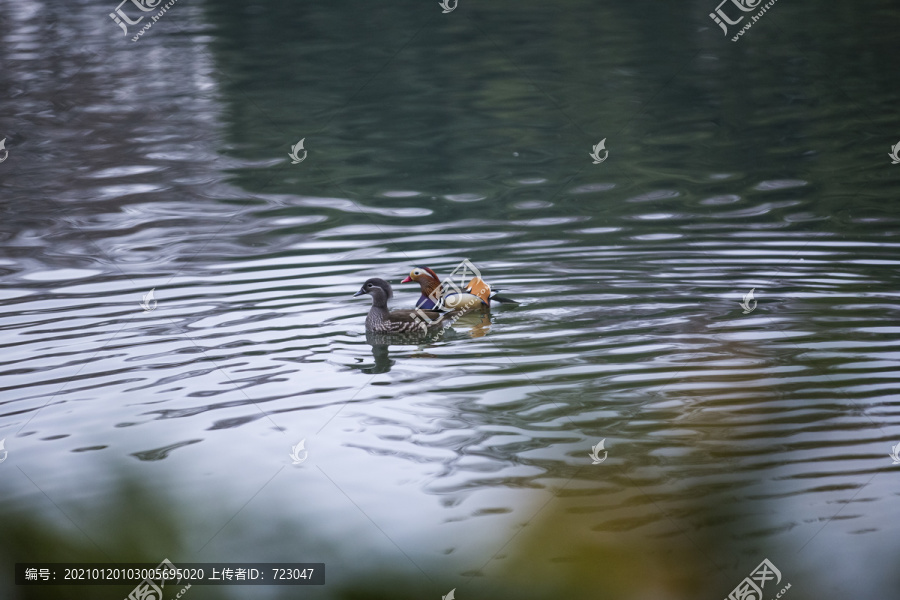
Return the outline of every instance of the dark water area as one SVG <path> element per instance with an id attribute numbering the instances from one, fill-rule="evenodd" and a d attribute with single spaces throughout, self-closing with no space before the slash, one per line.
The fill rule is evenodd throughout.
<path id="1" fill-rule="evenodd" d="M 781 572 L 764 587 L 764 600 L 824 597 L 893 598 L 899 587 L 900 464 L 889 455 L 900 442 L 900 166 L 888 155 L 900 140 L 897 40 L 900 5 L 884 0 L 844 3 L 777 1 L 734 43 L 709 16 L 717 2 L 469 2 L 443 14 L 439 1 L 270 3 L 179 0 L 134 43 L 110 17 L 116 2 L 9 0 L 0 5 L 0 136 L 9 155 L 0 164 L 0 479 L 0 598 L 122 598 L 131 588 L 15 586 L 11 566 L 17 562 L 326 562 L 326 586 L 293 587 L 194 586 L 186 598 L 436 598 L 455 590 L 455 598 L 724 598 L 766 558 Z M 465 258 L 518 305 L 499 305 L 488 315 L 468 315 L 437 340 L 373 346 L 363 326 L 370 299 L 351 297 L 370 276 L 391 281 L 394 307 L 413 307 L 419 290 L 401 281 L 416 264 L 447 274 Z M 294 165 L 288 154 L 301 139 L 306 158 Z M 602 439 L 607 458 L 596 465 L 589 455 Z M 302 440 L 309 456 L 296 465 L 291 451 Z"/>

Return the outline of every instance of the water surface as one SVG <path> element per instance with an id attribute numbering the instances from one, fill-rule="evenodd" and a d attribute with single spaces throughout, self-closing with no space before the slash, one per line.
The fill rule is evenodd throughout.
<path id="1" fill-rule="evenodd" d="M 723 597 L 765 557 L 777 564 L 797 598 L 823 591 L 881 598 L 896 589 L 897 468 L 887 454 L 900 441 L 898 247 L 900 172 L 886 155 L 897 139 L 896 6 L 872 0 L 848 6 L 781 1 L 736 44 L 725 38 L 708 17 L 715 3 L 465 3 L 447 15 L 433 2 L 310 4 L 178 3 L 136 43 L 109 20 L 110 5 L 18 1 L 0 6 L 1 126 L 10 158 L 1 164 L 0 434 L 10 455 L 0 467 L 3 519 L 30 518 L 111 560 L 327 562 L 328 586 L 303 591 L 326 599 L 358 579 L 374 598 L 422 586 L 435 598 L 455 586 L 458 597 L 551 597 L 563 588 L 516 588 L 532 575 L 550 583 L 576 559 L 574 536 L 587 548 L 676 554 L 689 582 L 647 589 L 659 563 L 636 564 L 618 597 Z M 467 319 L 434 343 L 372 347 L 362 327 L 369 300 L 351 297 L 365 279 L 376 276 L 394 283 L 394 307 L 412 307 L 419 292 L 400 282 L 416 263 L 447 274 L 465 257 L 519 306 L 498 306 L 487 319 Z M 120 524 L 155 523 L 167 515 L 178 523 L 177 541 L 121 543 Z M 3 548 L 4 561 L 80 558 L 36 543 L 26 549 Z M 138 486 L 165 515 L 152 518 L 122 490 L 123 480 Z M 400 591 L 371 576 L 382 568 L 409 579 Z M 197 588 L 192 597 L 240 597 L 241 589 Z M 595 166 L 588 153 L 605 138 L 608 159 Z M 609 458 L 594 466 L 588 453 L 602 439 Z M 302 138 L 308 155 L 293 165 L 287 153 Z M 253 588 L 259 597 L 288 597 L 289 588 Z M 309 455 L 293 466 L 291 448 L 303 439 Z M 3 575 L 4 597 L 28 597 Z M 746 315 L 739 302 L 753 288 L 757 305 Z M 139 305 L 151 288 L 157 303 L 150 312 Z"/>

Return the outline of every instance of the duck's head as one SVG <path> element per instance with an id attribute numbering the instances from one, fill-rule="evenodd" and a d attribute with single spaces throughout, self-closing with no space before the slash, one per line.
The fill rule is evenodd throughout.
<path id="1" fill-rule="evenodd" d="M 378 278 L 370 278 L 364 283 L 360 289 L 353 297 L 357 297 L 366 294 L 368 294 L 372 296 L 374 300 L 385 300 L 392 298 L 392 289 L 389 283 L 382 279 Z"/>
<path id="2" fill-rule="evenodd" d="M 432 285 L 436 286 L 440 283 L 439 278 L 435 272 L 431 269 L 426 267 L 416 266 L 410 273 L 408 277 L 400 283 L 418 282 L 424 287 L 427 285 Z"/>

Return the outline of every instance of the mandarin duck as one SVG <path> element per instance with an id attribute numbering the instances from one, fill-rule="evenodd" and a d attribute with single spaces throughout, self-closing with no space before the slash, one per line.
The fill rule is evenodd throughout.
<path id="1" fill-rule="evenodd" d="M 376 333 L 397 334 L 425 334 L 442 330 L 451 325 L 463 312 L 455 310 L 444 312 L 424 309 L 408 310 L 397 310 L 389 311 L 387 302 L 392 296 L 392 289 L 389 283 L 379 278 L 369 278 L 353 297 L 369 294 L 372 298 L 372 305 L 365 322 L 367 331 Z"/>
<path id="2" fill-rule="evenodd" d="M 498 290 L 493 290 L 482 278 L 477 276 L 472 278 L 462 291 L 446 280 L 442 283 L 436 273 L 431 268 L 416 266 L 401 283 L 415 282 L 419 283 L 422 293 L 416 304 L 418 308 L 429 310 L 454 310 L 467 311 L 475 309 L 489 309 L 492 300 L 498 302 L 517 303 L 516 301 L 498 296 Z"/>

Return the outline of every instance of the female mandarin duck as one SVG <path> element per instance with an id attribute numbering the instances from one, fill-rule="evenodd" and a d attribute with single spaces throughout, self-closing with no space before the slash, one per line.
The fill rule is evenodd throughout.
<path id="1" fill-rule="evenodd" d="M 467 311 L 475 309 L 489 309 L 491 301 L 517 303 L 513 300 L 497 296 L 498 290 L 493 290 L 484 280 L 477 276 L 472 278 L 463 290 L 452 289 L 456 287 L 446 281 L 442 284 L 434 271 L 430 268 L 417 266 L 410 273 L 401 283 L 415 282 L 419 283 L 422 293 L 416 305 L 419 308 L 430 310 L 454 310 Z"/>
<path id="2" fill-rule="evenodd" d="M 387 300 L 392 297 L 392 289 L 389 283 L 379 278 L 371 278 L 366 281 L 354 297 L 369 294 L 372 298 L 372 306 L 365 322 L 367 330 L 376 333 L 395 333 L 399 334 L 424 333 L 439 331 L 451 325 L 463 312 L 455 310 L 444 312 L 424 309 L 414 310 L 388 310 Z"/>

